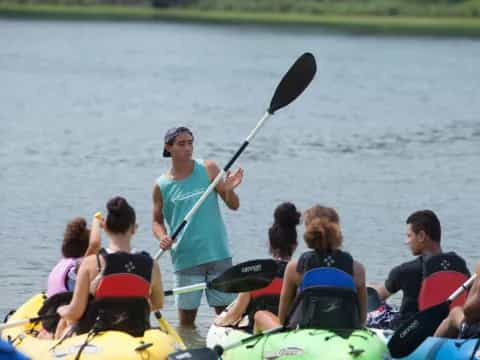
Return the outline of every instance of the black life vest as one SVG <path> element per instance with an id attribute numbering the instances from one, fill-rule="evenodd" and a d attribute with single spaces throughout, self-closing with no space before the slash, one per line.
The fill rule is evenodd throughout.
<path id="1" fill-rule="evenodd" d="M 359 307 L 355 284 L 353 278 L 353 259 L 350 254 L 338 250 L 331 252 L 308 251 L 299 258 L 296 270 L 303 275 L 302 282 L 290 313 L 285 323 L 288 328 L 317 328 L 340 329 L 354 329 L 361 328 Z"/>
<path id="2" fill-rule="evenodd" d="M 283 278 L 287 262 L 279 260 L 277 263 L 278 268 L 275 277 L 269 285 L 261 289 L 250 292 L 250 301 L 245 314 L 248 315 L 249 322 L 245 330 L 249 331 L 253 330 L 254 320 L 254 316 L 257 311 L 266 310 L 276 314 L 278 313 L 279 301 L 283 282 Z"/>
<path id="3" fill-rule="evenodd" d="M 95 331 L 114 330 L 123 331 L 135 336 L 142 336 L 145 330 L 150 328 L 149 318 L 150 310 L 148 301 L 150 293 L 150 285 L 153 260 L 147 252 L 134 253 L 118 252 L 109 254 L 103 248 L 99 254 L 105 259 L 105 266 L 101 272 L 101 277 L 95 291 L 94 301 L 87 307 L 87 314 L 79 327 L 79 332 L 90 331 L 92 327 Z M 97 255 L 99 269 L 100 262 Z"/>

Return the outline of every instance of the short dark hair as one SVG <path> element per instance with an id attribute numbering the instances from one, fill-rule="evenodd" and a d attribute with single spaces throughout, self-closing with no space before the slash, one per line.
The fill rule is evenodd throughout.
<path id="1" fill-rule="evenodd" d="M 90 231 L 87 227 L 86 219 L 80 217 L 72 220 L 67 224 L 64 234 L 64 237 L 62 245 L 62 253 L 63 257 L 68 258 L 76 258 L 84 256 L 89 244 Z"/>
<path id="2" fill-rule="evenodd" d="M 135 224 L 136 220 L 136 215 L 134 210 L 123 197 L 118 196 L 109 200 L 107 204 L 107 208 L 108 212 L 106 220 L 106 228 L 113 233 L 125 233 L 130 227 L 130 226 Z"/>
<path id="3" fill-rule="evenodd" d="M 440 222 L 438 218 L 434 212 L 430 210 L 421 210 L 413 213 L 407 218 L 406 223 L 411 225 L 413 232 L 417 234 L 423 230 L 430 238 L 433 241 L 440 243 L 441 239 L 441 227 Z"/>

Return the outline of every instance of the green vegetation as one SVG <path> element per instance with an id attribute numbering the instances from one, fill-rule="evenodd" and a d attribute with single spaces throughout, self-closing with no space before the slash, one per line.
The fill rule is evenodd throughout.
<path id="1" fill-rule="evenodd" d="M 480 0 L 323 0 L 155 0 L 157 7 L 152 7 L 149 0 L 109 0 L 107 5 L 104 0 L 53 0 L 57 3 L 47 3 L 43 0 L 0 0 L 0 17 L 20 17 L 66 19 L 152 20 L 193 21 L 232 23 L 285 24 L 328 27 L 343 31 L 388 33 L 395 34 L 414 34 L 468 36 L 480 36 Z M 171 6 L 165 6 L 169 1 Z M 173 1 L 177 6 L 172 6 Z"/>
<path id="2" fill-rule="evenodd" d="M 187 3 L 186 7 L 208 10 L 237 11 L 244 12 L 263 12 L 286 13 L 308 14 L 321 15 L 371 15 L 398 16 L 451 17 L 480 17 L 480 0 L 197 0 Z"/>

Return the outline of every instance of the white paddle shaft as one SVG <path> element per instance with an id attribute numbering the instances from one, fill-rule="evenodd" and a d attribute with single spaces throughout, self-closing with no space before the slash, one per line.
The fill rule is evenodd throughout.
<path id="1" fill-rule="evenodd" d="M 461 293 L 469 288 L 475 280 L 477 276 L 476 272 L 453 293 L 449 297 L 446 301 L 451 302 L 457 298 Z"/>

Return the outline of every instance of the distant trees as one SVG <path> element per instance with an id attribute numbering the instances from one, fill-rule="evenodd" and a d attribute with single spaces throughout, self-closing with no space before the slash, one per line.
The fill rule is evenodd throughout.
<path id="1" fill-rule="evenodd" d="M 192 2 L 192 0 L 150 0 L 152 1 L 152 5 L 153 7 L 162 8 L 169 7 L 186 5 Z"/>

